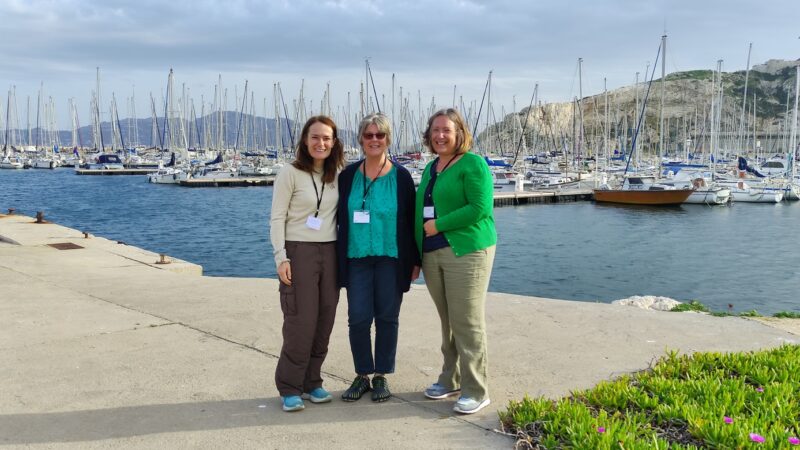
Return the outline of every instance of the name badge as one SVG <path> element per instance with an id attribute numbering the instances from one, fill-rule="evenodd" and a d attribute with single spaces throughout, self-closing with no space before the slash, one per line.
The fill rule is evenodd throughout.
<path id="1" fill-rule="evenodd" d="M 425 206 L 423 209 L 423 218 L 427 219 L 431 219 L 435 218 L 434 206 Z"/>
<path id="2" fill-rule="evenodd" d="M 370 214 L 368 210 L 355 210 L 354 213 L 353 222 L 356 223 L 365 224 L 370 223 Z"/>
<path id="3" fill-rule="evenodd" d="M 318 231 L 321 229 L 322 225 L 322 219 L 312 216 L 314 215 L 309 215 L 307 219 L 306 224 L 307 228 Z"/>

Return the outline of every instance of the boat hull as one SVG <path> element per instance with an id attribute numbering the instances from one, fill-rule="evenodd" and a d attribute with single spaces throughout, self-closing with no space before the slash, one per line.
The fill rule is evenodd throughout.
<path id="1" fill-rule="evenodd" d="M 595 201 L 600 202 L 640 205 L 678 205 L 684 202 L 692 193 L 693 189 L 655 190 L 629 190 L 607 189 L 593 189 Z"/>
<path id="2" fill-rule="evenodd" d="M 684 203 L 691 204 L 715 204 L 717 205 L 729 203 L 731 199 L 731 190 L 726 188 L 712 188 L 710 189 L 696 189 L 687 199 Z"/>
<path id="3" fill-rule="evenodd" d="M 777 203 L 783 200 L 783 192 L 776 190 L 772 191 L 760 189 L 751 189 L 747 190 L 732 190 L 732 197 L 734 202 L 747 203 Z"/>

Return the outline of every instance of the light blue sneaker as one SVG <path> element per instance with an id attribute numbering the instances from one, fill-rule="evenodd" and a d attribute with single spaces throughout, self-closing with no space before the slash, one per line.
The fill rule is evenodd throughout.
<path id="1" fill-rule="evenodd" d="M 319 403 L 324 403 L 331 402 L 332 398 L 331 394 L 322 387 L 314 388 L 310 393 L 303 393 L 302 396 L 303 399 L 307 399 L 316 404 Z"/>
<path id="2" fill-rule="evenodd" d="M 425 389 L 424 394 L 427 398 L 434 399 L 442 399 L 460 393 L 461 390 L 458 388 L 452 390 L 444 387 L 438 383 L 435 383 Z"/>
<path id="3" fill-rule="evenodd" d="M 462 414 L 472 414 L 477 412 L 485 407 L 491 403 L 489 397 L 481 401 L 472 398 L 464 397 L 460 397 L 458 401 L 455 404 L 453 408 L 454 411 Z"/>
<path id="4" fill-rule="evenodd" d="M 282 407 L 283 411 L 289 412 L 296 411 L 304 409 L 304 403 L 301 397 L 296 395 L 292 396 L 281 397 L 282 401 Z"/>

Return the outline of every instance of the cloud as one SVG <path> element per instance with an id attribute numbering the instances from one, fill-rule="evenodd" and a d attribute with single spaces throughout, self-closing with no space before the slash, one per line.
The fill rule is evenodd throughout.
<path id="1" fill-rule="evenodd" d="M 725 59 L 727 70 L 744 69 L 748 42 L 754 42 L 753 64 L 771 58 L 796 58 L 800 46 L 792 13 L 796 7 L 790 0 L 775 1 L 767 8 L 755 8 L 745 0 L 699 2 L 695 1 L 572 0 L 554 1 L 494 0 L 385 1 L 381 0 L 232 0 L 228 1 L 150 0 L 7 0 L 0 3 L 0 33 L 7 38 L 0 41 L 0 84 L 18 86 L 18 95 L 35 95 L 42 81 L 62 105 L 70 96 L 87 105 L 95 83 L 95 68 L 100 66 L 103 90 L 120 96 L 136 87 L 137 96 L 161 95 L 169 68 L 175 68 L 176 81 L 187 86 L 194 95 L 210 98 L 220 73 L 226 86 L 241 90 L 246 78 L 257 95 L 271 98 L 273 84 L 279 82 L 286 93 L 297 97 L 302 79 L 310 96 L 318 101 L 329 81 L 335 102 L 345 104 L 348 91 L 354 103 L 364 79 L 364 59 L 369 58 L 380 95 L 391 95 L 391 75 L 396 74 L 396 90 L 402 85 L 405 93 L 424 96 L 424 105 L 433 97 L 452 104 L 453 90 L 470 102 L 481 98 L 489 70 L 493 71 L 493 99 L 509 108 L 512 96 L 527 100 L 538 81 L 542 100 L 566 101 L 578 94 L 577 58 L 583 58 L 583 93 L 590 94 L 602 91 L 605 78 L 610 88 L 631 83 L 653 61 L 664 29 L 668 32 L 667 71 L 713 68 L 717 59 Z"/>

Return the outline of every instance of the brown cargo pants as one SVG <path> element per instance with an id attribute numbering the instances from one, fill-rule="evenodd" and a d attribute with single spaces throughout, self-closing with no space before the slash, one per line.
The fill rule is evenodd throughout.
<path id="1" fill-rule="evenodd" d="M 283 344 L 275 375 L 275 382 L 281 396 L 301 395 L 322 385 L 321 368 L 327 354 L 329 339 L 334 323 L 339 296 L 335 242 L 321 243 L 286 241 L 287 256 L 291 260 L 292 282 L 291 287 L 281 283 L 279 288 L 281 306 L 284 317 L 283 330 Z"/>

